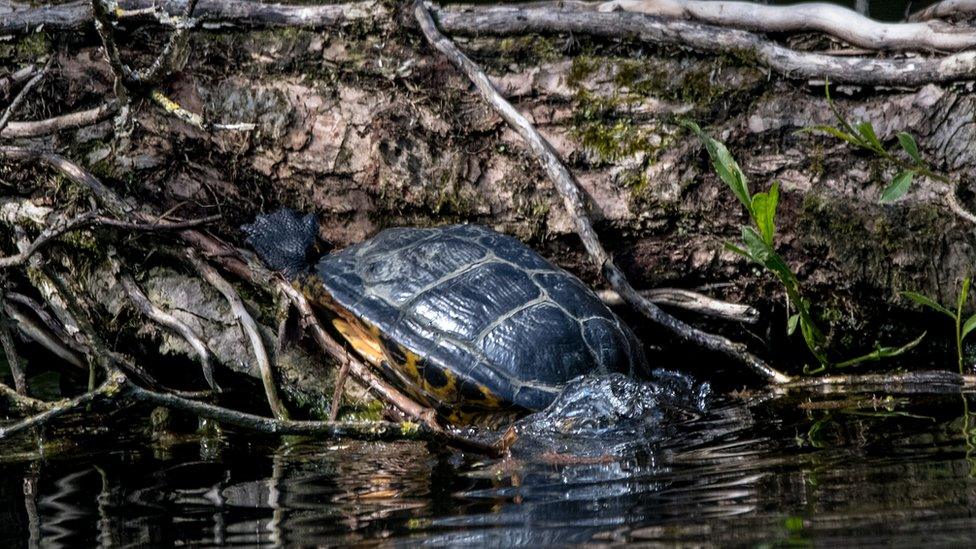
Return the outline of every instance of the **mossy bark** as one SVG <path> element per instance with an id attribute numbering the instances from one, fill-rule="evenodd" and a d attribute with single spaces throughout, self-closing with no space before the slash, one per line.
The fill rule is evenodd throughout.
<path id="1" fill-rule="evenodd" d="M 727 143 L 757 191 L 779 180 L 783 189 L 776 242 L 841 349 L 868 348 L 875 337 L 912 332 L 910 306 L 897 292 L 912 289 L 951 302 L 959 279 L 973 271 L 976 241 L 972 227 L 952 216 L 941 201 L 946 188 L 920 180 L 905 198 L 891 205 L 878 204 L 881 190 L 894 173 L 875 159 L 824 136 L 798 132 L 810 125 L 832 123 L 821 86 L 774 76 L 746 56 L 716 56 L 640 44 L 573 37 L 529 35 L 515 38 L 477 38 L 458 41 L 532 120 L 571 167 L 592 201 L 592 215 L 606 244 L 637 287 L 710 287 L 710 294 L 759 306 L 779 333 L 784 296 L 773 279 L 725 248 L 746 221 L 745 212 L 713 173 L 699 143 L 676 125 L 679 118 L 692 118 Z M 469 90 L 468 81 L 427 46 L 414 30 L 388 22 L 328 30 L 201 30 L 193 33 L 188 65 L 162 90 L 181 105 L 213 122 L 258 124 L 255 131 L 205 133 L 170 116 L 148 102 L 137 102 L 131 134 L 120 138 L 111 121 L 29 142 L 59 149 L 106 180 L 121 194 L 164 211 L 175 207 L 185 217 L 221 212 L 225 219 L 212 229 L 231 241 L 242 241 L 237 227 L 258 213 L 285 205 L 320 216 L 322 237 L 338 247 L 361 241 L 387 226 L 477 222 L 519 237 L 565 268 L 598 285 L 597 273 L 588 265 L 554 190 L 514 133 Z M 899 130 L 915 134 L 926 157 L 937 167 L 967 181 L 974 168 L 974 97 L 967 86 L 927 86 L 917 89 L 844 89 L 835 91 L 837 105 L 853 119 L 872 120 L 882 140 L 891 143 Z M 111 95 L 113 84 L 93 33 L 27 35 L 0 45 L 0 76 L 48 51 L 58 55 L 57 70 L 29 101 L 20 118 L 38 118 L 94 106 Z M 31 194 L 39 201 L 62 207 L 88 198 L 62 185 L 49 173 L 27 166 L 0 166 L 0 178 L 6 193 Z M 167 270 L 160 279 L 148 266 L 140 276 L 168 281 L 159 299 L 201 284 L 187 272 Z M 149 57 L 159 37 L 134 32 L 126 53 L 135 65 Z M 76 246 L 67 266 L 102 265 L 103 246 Z M 159 342 L 136 323 L 111 328 L 155 341 L 162 351 L 183 350 L 168 337 Z M 250 301 L 272 335 L 276 320 L 266 295 Z M 152 241 L 121 241 L 137 266 Z M 300 365 L 289 386 L 309 388 L 317 383 Z M 104 303 L 105 285 L 90 284 L 93 301 Z M 105 306 L 107 319 L 118 313 Z"/>

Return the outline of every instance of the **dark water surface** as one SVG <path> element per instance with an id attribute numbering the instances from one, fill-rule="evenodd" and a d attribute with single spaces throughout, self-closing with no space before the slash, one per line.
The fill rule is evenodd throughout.
<path id="1" fill-rule="evenodd" d="M 560 545 L 586 542 L 599 545 L 627 542 L 735 546 L 778 545 L 965 545 L 976 539 L 976 463 L 966 446 L 963 396 L 957 394 L 898 395 L 867 393 L 858 396 L 714 397 L 705 412 L 669 414 L 650 408 L 646 425 L 615 431 L 612 444 L 595 445 L 577 437 L 552 438 L 541 444 L 530 428 L 512 457 L 495 461 L 414 442 L 382 443 L 296 439 L 258 439 L 238 435 L 153 442 L 139 436 L 105 439 L 94 447 L 55 446 L 46 458 L 7 456 L 0 466 L 0 544 L 14 548 L 35 541 L 47 546 L 240 545 L 271 544 L 315 545 L 364 544 Z"/>

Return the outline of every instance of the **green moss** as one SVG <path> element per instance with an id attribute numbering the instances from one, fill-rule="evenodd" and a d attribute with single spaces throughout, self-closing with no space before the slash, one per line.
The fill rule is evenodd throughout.
<path id="1" fill-rule="evenodd" d="M 364 406 L 359 406 L 348 409 L 343 409 L 339 419 L 345 421 L 380 421 L 384 419 L 384 414 L 385 407 L 383 403 L 375 399 L 370 401 Z"/>
<path id="2" fill-rule="evenodd" d="M 31 62 L 35 62 L 50 51 L 51 46 L 49 36 L 44 32 L 39 32 L 16 38 L 10 42 L 6 43 L 0 42 L 0 60 L 8 63 L 19 64 Z"/>

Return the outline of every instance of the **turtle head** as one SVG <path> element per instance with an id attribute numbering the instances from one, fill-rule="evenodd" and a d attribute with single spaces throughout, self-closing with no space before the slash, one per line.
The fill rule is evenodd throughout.
<path id="1" fill-rule="evenodd" d="M 315 244 L 318 231 L 318 223 L 314 214 L 300 215 L 288 208 L 283 208 L 273 213 L 258 215 L 253 223 L 244 225 L 240 228 L 247 236 L 246 241 L 256 252 L 262 261 L 271 269 L 279 272 L 289 279 L 294 278 L 309 268 L 311 264 L 310 256 Z"/>

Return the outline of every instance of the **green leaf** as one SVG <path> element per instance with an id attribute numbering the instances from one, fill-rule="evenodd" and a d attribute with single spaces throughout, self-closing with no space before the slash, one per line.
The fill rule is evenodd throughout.
<path id="1" fill-rule="evenodd" d="M 912 160 L 918 164 L 923 164 L 916 142 L 912 135 L 906 132 L 901 132 L 896 135 L 902 148 L 909 156 Z"/>
<path id="2" fill-rule="evenodd" d="M 762 265 L 780 279 L 783 284 L 789 287 L 790 290 L 797 288 L 798 284 L 795 276 L 782 258 L 763 238 L 756 230 L 750 227 L 742 227 L 742 238 L 748 252 L 748 256 L 758 263 Z"/>
<path id="3" fill-rule="evenodd" d="M 744 257 L 758 263 L 759 261 L 751 256 L 748 251 L 736 245 L 729 242 L 724 243 L 725 250 L 726 249 Z"/>
<path id="4" fill-rule="evenodd" d="M 792 335 L 795 333 L 798 323 L 800 317 L 800 313 L 795 313 L 788 318 L 787 327 L 787 334 Z"/>
<path id="5" fill-rule="evenodd" d="M 942 313 L 949 317 L 951 319 L 955 320 L 955 313 L 928 297 L 918 293 L 905 291 L 907 292 L 901 292 L 901 295 L 921 305 Z"/>
<path id="6" fill-rule="evenodd" d="M 888 203 L 897 200 L 906 194 L 912 181 L 913 173 L 909 171 L 901 171 L 883 191 L 880 198 L 880 203 Z"/>
<path id="7" fill-rule="evenodd" d="M 684 119 L 681 124 L 696 134 L 704 145 L 712 161 L 713 168 L 719 177 L 727 184 L 753 218 L 753 205 L 746 177 L 724 144 L 710 137 L 694 122 Z"/>
<path id="8" fill-rule="evenodd" d="M 763 239 L 767 245 L 772 246 L 775 232 L 775 218 L 777 206 L 779 198 L 779 182 L 774 182 L 768 192 L 758 193 L 752 197 L 752 201 L 756 224 Z"/>
<path id="9" fill-rule="evenodd" d="M 965 340 L 968 334 L 976 328 L 976 314 L 972 314 L 965 322 L 962 328 L 961 333 L 961 340 Z"/>
<path id="10" fill-rule="evenodd" d="M 902 354 L 916 347 L 926 336 L 927 332 L 923 332 L 918 338 L 900 347 L 878 347 L 872 352 L 859 357 L 835 364 L 835 367 L 842 368 L 852 366 L 866 362 L 872 361 L 876 361 L 897 356 Z"/>
<path id="11" fill-rule="evenodd" d="M 857 129 L 864 142 L 876 150 L 883 150 L 883 147 L 874 130 L 873 125 L 868 120 L 857 125 Z"/>

